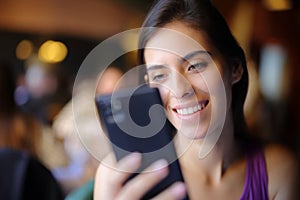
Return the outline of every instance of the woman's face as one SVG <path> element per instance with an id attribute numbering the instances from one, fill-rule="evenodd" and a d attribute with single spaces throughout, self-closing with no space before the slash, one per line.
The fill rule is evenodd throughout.
<path id="1" fill-rule="evenodd" d="M 228 107 L 231 101 L 231 72 L 217 51 L 208 43 L 203 34 L 181 22 L 173 22 L 163 27 L 175 31 L 174 34 L 158 30 L 152 37 L 147 44 L 144 54 L 148 74 L 147 78 L 151 87 L 158 87 L 169 119 L 176 128 L 180 132 L 189 138 L 198 139 L 204 138 L 207 134 L 209 129 L 214 130 L 215 128 L 223 125 Z M 183 37 L 178 36 L 178 33 L 186 35 Z"/>

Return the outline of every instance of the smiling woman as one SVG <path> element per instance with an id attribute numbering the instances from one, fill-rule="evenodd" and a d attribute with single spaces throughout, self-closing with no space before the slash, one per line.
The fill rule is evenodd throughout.
<path id="1" fill-rule="evenodd" d="M 144 28 L 140 35 L 138 56 L 139 63 L 146 66 L 146 80 L 149 85 L 159 89 L 167 116 L 176 129 L 176 150 L 180 152 L 179 160 L 184 178 L 185 184 L 174 184 L 158 195 L 156 199 L 182 199 L 186 192 L 191 199 L 239 199 L 243 200 L 270 199 L 298 199 L 296 188 L 298 177 L 297 161 L 288 150 L 277 144 L 268 144 L 264 145 L 257 141 L 250 139 L 249 134 L 244 118 L 243 108 L 248 86 L 248 72 L 244 52 L 233 36 L 224 19 L 209 0 L 159 0 L 151 9 L 143 24 Z M 151 178 L 157 181 L 150 184 L 148 174 L 141 174 L 127 182 L 124 182 L 130 174 L 115 170 L 102 164 L 99 168 L 96 178 L 95 199 L 104 199 L 108 197 L 119 199 L 133 198 L 138 199 L 144 195 L 138 192 L 142 182 L 150 187 L 163 178 L 162 169 L 152 173 Z M 137 168 L 140 163 L 140 155 L 133 154 L 115 164 L 112 160 L 112 166 L 124 170 Z M 107 185 L 114 186 L 108 189 Z"/>

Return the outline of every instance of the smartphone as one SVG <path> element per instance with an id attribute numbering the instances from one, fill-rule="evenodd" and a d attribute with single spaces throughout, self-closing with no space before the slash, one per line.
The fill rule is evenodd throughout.
<path id="1" fill-rule="evenodd" d="M 142 162 L 141 166 L 130 178 L 135 176 L 156 160 L 161 159 L 166 159 L 169 163 L 169 175 L 149 191 L 142 199 L 148 199 L 152 198 L 176 181 L 184 182 L 173 141 L 174 128 L 167 118 L 164 110 L 159 92 L 157 88 L 151 88 L 146 85 L 143 85 L 139 87 L 118 91 L 108 95 L 100 95 L 96 97 L 96 103 L 101 123 L 109 138 L 115 155 L 117 160 L 119 160 L 130 153 L 134 152 L 138 152 L 142 153 Z M 187 197 L 183 199 L 189 199 Z"/>

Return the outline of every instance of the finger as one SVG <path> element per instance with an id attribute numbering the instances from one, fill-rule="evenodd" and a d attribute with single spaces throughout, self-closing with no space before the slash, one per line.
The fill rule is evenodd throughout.
<path id="1" fill-rule="evenodd" d="M 185 184 L 181 182 L 177 182 L 173 184 L 168 188 L 155 197 L 153 200 L 160 200 L 158 199 L 165 200 L 179 200 L 184 199 L 187 195 L 187 190 Z"/>
<path id="2" fill-rule="evenodd" d="M 111 177 L 112 179 L 116 178 L 117 180 L 122 182 L 122 185 L 129 177 L 129 176 L 137 170 L 141 164 L 142 156 L 140 153 L 136 152 L 135 152 L 128 155 L 123 158 L 118 162 L 116 167 L 115 170 L 119 172 L 118 173 L 114 173 L 116 177 Z"/>
<path id="3" fill-rule="evenodd" d="M 140 174 L 134 178 L 127 182 L 120 193 L 119 194 L 118 199 L 128 199 L 129 196 L 130 198 L 131 199 L 140 199 L 153 187 L 161 180 L 165 177 L 166 177 L 169 171 L 168 168 L 168 162 L 162 159 L 155 162 L 146 169 Z"/>
<path id="4" fill-rule="evenodd" d="M 94 189 L 94 198 L 95 200 L 108 199 L 113 199 L 114 195 L 115 191 L 114 193 L 115 188 L 108 187 L 107 181 L 108 182 L 112 169 L 110 166 L 115 166 L 116 164 L 113 154 L 110 154 L 106 156 L 99 165 L 97 171 L 96 170 Z"/>
<path id="5" fill-rule="evenodd" d="M 117 164 L 113 155 L 107 156 L 99 166 L 95 178 L 95 184 L 94 199 L 113 199 L 118 194 L 122 187 L 124 182 L 132 174 L 123 172 L 126 171 L 135 171 L 139 167 L 141 160 L 141 155 L 138 153 L 134 153 L 125 157 Z"/>

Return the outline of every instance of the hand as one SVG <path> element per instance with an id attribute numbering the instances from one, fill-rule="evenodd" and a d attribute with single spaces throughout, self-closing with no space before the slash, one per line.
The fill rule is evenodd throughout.
<path id="1" fill-rule="evenodd" d="M 159 160 L 155 162 L 146 169 L 147 173 L 141 173 L 130 180 L 124 184 L 126 180 L 130 177 L 131 173 L 129 173 L 137 170 L 141 163 L 141 154 L 137 153 L 132 153 L 116 163 L 112 155 L 110 155 L 104 159 L 104 161 L 100 164 L 95 178 L 94 197 L 95 200 L 116 200 L 129 199 L 136 200 L 140 199 L 156 184 L 165 177 L 167 176 L 168 172 L 168 163 L 164 160 Z M 155 199 L 182 199 L 186 194 L 186 189 L 183 183 L 178 182 L 175 183 L 155 197 Z"/>

